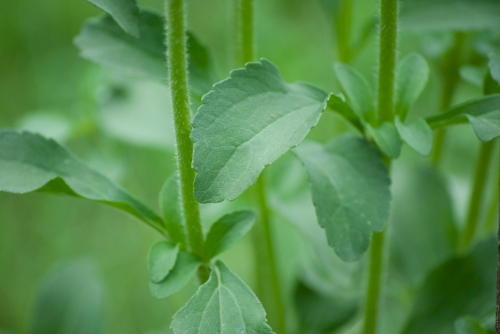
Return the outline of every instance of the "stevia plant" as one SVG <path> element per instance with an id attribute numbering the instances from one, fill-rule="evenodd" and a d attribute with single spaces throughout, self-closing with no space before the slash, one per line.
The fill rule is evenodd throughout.
<path id="1" fill-rule="evenodd" d="M 200 288 L 174 316 L 169 327 L 176 333 L 326 333 L 339 330 L 369 333 L 487 333 L 491 326 L 485 318 L 493 313 L 496 260 L 491 256 L 496 241 L 490 237 L 478 238 L 481 219 L 487 221 L 487 237 L 496 228 L 489 223 L 497 216 L 498 188 L 490 186 L 498 177 L 500 122 L 500 59 L 495 39 L 485 36 L 476 69 L 453 57 L 464 50 L 465 31 L 498 28 L 500 4 L 495 1 L 414 1 L 380 0 L 378 22 L 369 19 L 356 41 L 351 36 L 353 4 L 350 0 L 321 1 L 334 29 L 339 53 L 332 72 L 340 83 L 340 91 L 329 92 L 305 82 L 287 83 L 276 65 L 256 52 L 253 0 L 236 0 L 234 15 L 237 29 L 235 51 L 240 66 L 218 83 L 209 50 L 187 29 L 185 0 L 166 0 L 164 16 L 138 8 L 134 0 L 88 0 L 107 13 L 86 23 L 74 41 L 84 57 L 106 67 L 160 81 L 167 81 L 172 101 L 173 118 L 177 171 L 166 180 L 159 195 L 160 216 L 98 172 L 86 166 L 55 141 L 34 133 L 9 130 L 0 131 L 0 190 L 12 193 L 44 192 L 78 197 L 107 204 L 133 215 L 157 231 L 163 239 L 152 245 L 147 256 L 150 293 L 160 299 L 174 295 L 196 277 Z M 273 216 L 287 214 L 265 167 L 279 162 L 292 165 L 299 160 L 310 185 L 310 198 L 297 195 L 299 206 L 313 204 L 316 218 L 325 235 L 320 241 L 333 249 L 335 269 L 316 250 L 305 256 L 304 272 L 293 294 L 298 320 L 291 321 L 289 298 L 282 287 Z M 446 148 L 447 128 L 469 122 L 481 144 L 464 226 L 459 231 L 453 222 L 451 203 L 443 177 L 437 172 Z M 257 294 L 217 257 L 240 241 L 251 232 L 256 262 Z M 424 30 L 451 32 L 453 42 L 433 41 L 438 52 L 429 61 L 418 53 L 398 54 L 399 29 L 437 39 Z M 246 210 L 227 213 L 212 224 L 207 234 L 202 231 L 199 204 L 235 200 L 248 190 L 257 213 Z M 411 117 L 411 111 L 425 88 L 433 67 L 437 67 L 443 78 L 441 104 L 425 117 Z M 366 45 L 375 26 L 378 36 L 375 88 L 353 65 L 353 61 Z M 416 168 L 409 183 L 392 171 L 405 143 L 421 156 L 429 156 L 434 167 Z M 327 134 L 329 140 L 322 144 L 305 138 L 319 124 L 325 112 L 335 114 L 335 122 L 346 124 L 344 134 Z M 455 104 L 452 99 L 461 76 L 480 86 L 484 95 Z M 425 198 L 407 205 L 412 215 L 399 209 L 405 207 L 399 198 L 390 194 L 404 186 Z M 404 313 L 391 310 L 391 301 L 405 294 L 410 296 Z M 357 282 L 353 292 L 339 291 L 338 274 Z M 482 18 L 464 20 L 471 12 Z M 334 292 L 326 292 L 325 283 L 332 285 Z M 390 315 L 396 318 L 395 325 L 387 321 Z M 302 230 L 307 236 L 312 225 Z M 311 268 L 316 262 L 322 270 Z"/>

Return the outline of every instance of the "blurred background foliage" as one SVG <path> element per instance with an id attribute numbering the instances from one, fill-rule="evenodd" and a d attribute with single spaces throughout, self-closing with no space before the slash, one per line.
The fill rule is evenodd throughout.
<path id="1" fill-rule="evenodd" d="M 158 193 L 164 181 L 174 172 L 173 137 L 169 93 L 166 85 L 116 73 L 81 58 L 72 42 L 86 19 L 102 13 L 85 0 L 48 0 L 44 1 L 1 1 L 0 7 L 0 127 L 26 129 L 55 138 L 80 158 L 156 209 Z M 194 283 L 167 300 L 157 301 L 150 295 L 145 261 L 148 247 L 160 237 L 153 231 L 118 210 L 75 199 L 35 194 L 16 196 L 0 192 L 0 333 L 79 333 L 70 322 L 61 329 L 52 329 L 46 315 L 65 312 L 87 316 L 97 322 L 80 333 L 168 333 L 171 316 L 197 288 Z M 455 255 L 457 234 L 464 222 L 479 143 L 469 125 L 462 125 L 449 130 L 442 162 L 438 170 L 406 146 L 394 166 L 394 204 L 390 232 L 391 265 L 386 276 L 391 285 L 386 294 L 381 333 L 399 333 L 407 322 L 417 289 L 432 289 L 432 279 L 426 274 Z M 290 328 L 305 333 L 356 332 L 366 260 L 345 264 L 334 255 L 316 221 L 304 170 L 290 152 L 271 167 L 267 177 L 270 182 L 279 258 Z M 306 81 L 332 92 L 340 91 L 332 66 L 338 55 L 334 22 L 335 1 L 256 0 L 256 39 L 258 56 L 267 58 L 277 65 L 286 81 Z M 431 79 L 409 118 L 438 113 L 444 82 L 454 79 L 443 69 L 449 61 L 445 56 L 459 38 L 464 45 L 452 56 L 457 59 L 457 85 L 451 105 L 482 95 L 482 79 L 486 70 L 485 50 L 498 43 L 499 36 L 484 27 L 467 29 L 413 29 L 404 26 L 400 38 L 400 55 L 414 51 L 422 53 L 431 65 Z M 219 81 L 227 77 L 230 70 L 239 67 L 235 58 L 234 6 L 230 0 L 188 0 L 189 28 L 211 52 Z M 352 56 L 351 63 L 374 84 L 376 64 L 376 0 L 353 1 L 352 35 L 354 41 L 367 40 Z M 223 255 L 225 262 L 253 288 L 255 267 L 250 240 L 248 236 L 234 249 Z M 309 139 L 322 142 L 351 127 L 333 113 L 325 112 L 320 123 L 309 135 Z M 493 233 L 497 213 L 492 209 L 498 177 L 498 161 L 488 193 L 478 241 Z M 231 208 L 254 207 L 250 196 L 245 195 L 235 202 L 201 206 L 205 227 Z M 138 0 L 139 7 L 162 12 L 163 0 Z M 487 318 L 492 310 L 487 307 L 474 315 Z M 485 252 L 490 262 L 496 258 L 494 252 Z M 320 312 L 329 310 L 324 318 Z M 99 314 L 87 314 L 90 309 Z M 410 8 L 415 1 L 407 1 Z"/>

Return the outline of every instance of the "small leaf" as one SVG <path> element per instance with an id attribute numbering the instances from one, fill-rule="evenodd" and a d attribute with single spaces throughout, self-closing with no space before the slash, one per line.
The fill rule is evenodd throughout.
<path id="1" fill-rule="evenodd" d="M 455 330 L 457 334 L 488 334 L 489 332 L 482 326 L 480 321 L 476 318 L 471 316 L 465 316 L 455 321 Z"/>
<path id="2" fill-rule="evenodd" d="M 430 117 L 426 119 L 428 124 L 433 128 L 462 123 L 467 118 L 471 124 L 478 138 L 484 142 L 488 141 L 500 136 L 500 94 L 496 94 L 474 99 L 465 102 L 451 108 L 442 114 Z"/>
<path id="3" fill-rule="evenodd" d="M 483 68 L 476 66 L 468 65 L 464 65 L 460 67 L 459 72 L 461 79 L 477 87 L 481 88 L 483 85 L 484 76 L 485 72 Z"/>
<path id="4" fill-rule="evenodd" d="M 85 24 L 80 33 L 75 40 L 75 44 L 80 50 L 81 56 L 104 66 L 135 75 L 143 76 L 164 82 L 168 79 L 168 71 L 166 66 L 164 36 L 164 19 L 158 15 L 148 12 L 141 12 L 139 18 L 140 38 L 135 38 L 123 32 L 110 16 L 90 20 Z M 191 33 L 188 33 L 188 47 L 190 82 L 193 92 L 201 96 L 212 88 L 212 84 L 216 81 L 212 62 L 208 52 Z"/>
<path id="5" fill-rule="evenodd" d="M 198 201 L 204 203 L 220 202 L 226 199 L 233 200 L 255 182 L 265 166 L 269 165 L 292 147 L 298 145 L 317 122 L 326 106 L 328 94 L 313 86 L 301 83 L 286 84 L 281 77 L 277 67 L 267 60 L 262 58 L 261 62 L 247 63 L 245 68 L 232 71 L 231 77 L 215 85 L 213 90 L 203 97 L 203 103 L 193 121 L 192 139 L 194 143 L 193 167 L 196 172 L 195 183 L 195 196 Z"/>
<path id="6" fill-rule="evenodd" d="M 137 38 L 139 37 L 139 29 L 138 25 L 139 21 L 139 10 L 135 0 L 86 0 L 105 11 L 111 15 L 121 28 L 129 34 Z"/>
<path id="7" fill-rule="evenodd" d="M 36 191 L 79 197 L 103 203 L 118 208 L 131 214 L 163 233 L 163 221 L 152 211 L 105 177 L 91 169 L 71 155 L 67 151 L 54 141 L 32 133 L 6 130 L 0 132 L 0 191 L 21 194 Z"/>
<path id="8" fill-rule="evenodd" d="M 400 121 L 399 117 L 396 117 L 395 124 L 400 135 L 406 143 L 414 149 L 419 153 L 424 156 L 428 156 L 432 150 L 433 140 L 432 131 L 426 121 L 422 118 L 418 118 L 407 124 Z"/>
<path id="9" fill-rule="evenodd" d="M 371 232 L 379 232 L 383 230 L 384 224 L 388 217 L 390 202 L 390 181 L 387 168 L 382 161 L 381 154 L 364 139 L 349 135 L 341 135 L 323 146 L 315 143 L 305 143 L 294 150 L 305 166 L 310 180 L 313 198 L 319 223 L 326 231 L 328 242 L 343 261 L 353 261 L 360 258 L 364 251 L 368 248 Z"/>
<path id="10" fill-rule="evenodd" d="M 370 134 L 373 138 L 375 142 L 384 154 L 393 159 L 396 159 L 400 155 L 402 143 L 397 130 L 393 123 L 385 122 L 376 128 L 368 124 L 367 128 Z"/>
<path id="11" fill-rule="evenodd" d="M 176 172 L 166 180 L 160 192 L 159 199 L 159 204 L 164 220 L 164 224 L 173 242 L 180 244 L 182 249 L 187 243 L 185 231 L 184 220 L 182 216 L 180 201 L 179 184 L 177 172 Z"/>
<path id="12" fill-rule="evenodd" d="M 403 120 L 405 119 L 408 112 L 422 92 L 428 80 L 430 71 L 426 60 L 420 55 L 416 53 L 411 53 L 402 59 L 399 65 L 397 77 L 395 103 L 396 112 L 400 115 Z"/>
<path id="13" fill-rule="evenodd" d="M 488 55 L 489 60 L 488 65 L 491 75 L 496 82 L 500 85 L 500 53 L 491 51 Z"/>
<path id="14" fill-rule="evenodd" d="M 165 279 L 175 265 L 179 249 L 179 246 L 166 241 L 161 241 L 154 244 L 150 249 L 148 253 L 148 271 L 152 282 L 158 283 Z"/>
<path id="15" fill-rule="evenodd" d="M 163 299 L 181 290 L 185 286 L 186 286 L 197 271 L 200 265 L 202 264 L 199 258 L 194 254 L 186 252 L 179 252 L 177 258 L 177 259 L 173 268 L 164 280 L 158 283 L 151 281 L 149 283 L 150 291 L 153 296 L 158 299 Z"/>
<path id="16" fill-rule="evenodd" d="M 331 94 L 327 104 L 332 110 L 336 111 L 354 125 L 359 131 L 363 132 L 363 126 L 359 117 L 355 114 L 351 108 L 345 101 L 342 97 L 335 94 Z"/>
<path id="17" fill-rule="evenodd" d="M 250 288 L 237 276 L 226 267 L 221 261 L 217 261 L 211 273 L 210 278 L 187 303 L 184 307 L 175 314 L 171 326 L 175 333 L 190 334 L 225 333 L 271 334 L 272 330 L 266 323 L 265 312 L 264 308 Z"/>
<path id="18" fill-rule="evenodd" d="M 225 215 L 213 224 L 207 236 L 204 253 L 206 258 L 210 259 L 228 249 L 234 245 L 244 237 L 252 227 L 254 225 L 256 218 L 255 214 L 249 211 L 242 211 Z"/>
<path id="19" fill-rule="evenodd" d="M 368 82 L 360 73 L 350 66 L 337 62 L 334 66 L 334 70 L 341 85 L 347 96 L 349 101 L 352 106 L 354 111 L 359 117 L 367 122 L 372 123 L 375 119 L 375 111 L 373 103 L 374 100 L 372 90 Z"/>

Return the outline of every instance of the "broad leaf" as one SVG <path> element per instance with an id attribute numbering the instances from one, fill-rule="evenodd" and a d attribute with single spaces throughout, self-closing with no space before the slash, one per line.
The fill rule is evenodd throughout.
<path id="1" fill-rule="evenodd" d="M 376 128 L 368 124 L 367 128 L 370 134 L 373 138 L 375 142 L 384 154 L 393 159 L 396 159 L 400 155 L 402 143 L 397 130 L 393 123 L 385 122 Z"/>
<path id="2" fill-rule="evenodd" d="M 453 333 L 454 321 L 462 316 L 471 315 L 480 317 L 495 309 L 497 255 L 497 238 L 490 238 L 478 244 L 468 255 L 452 258 L 429 273 L 421 288 L 416 291 L 416 299 L 406 327 L 402 334 L 433 333 Z"/>
<path id="3" fill-rule="evenodd" d="M 181 244 L 181 248 L 187 244 L 184 222 L 182 215 L 180 203 L 180 197 L 178 176 L 176 172 L 166 180 L 159 194 L 159 204 L 163 217 L 165 226 L 173 242 Z"/>
<path id="4" fill-rule="evenodd" d="M 359 131 L 363 132 L 363 126 L 360 119 L 354 112 L 351 108 L 345 101 L 344 97 L 335 94 L 331 94 L 328 103 L 328 107 L 337 112 L 345 118 L 355 126 Z"/>
<path id="5" fill-rule="evenodd" d="M 312 127 L 316 125 L 327 103 L 328 94 L 313 86 L 301 83 L 286 84 L 281 77 L 277 67 L 263 58 L 260 62 L 248 63 L 244 69 L 239 69 L 231 72 L 231 77 L 215 85 L 213 90 L 203 97 L 203 103 L 193 121 L 192 139 L 194 143 L 194 154 L 193 167 L 197 174 L 195 180 L 195 198 L 202 203 L 213 202 L 220 202 L 226 199 L 233 200 L 254 183 L 264 168 L 302 141 Z"/>
<path id="6" fill-rule="evenodd" d="M 470 100 L 451 108 L 442 114 L 430 117 L 426 119 L 428 124 L 433 128 L 462 123 L 467 119 L 469 120 L 478 138 L 484 142 L 488 141 L 500 136 L 500 94 L 496 94 Z"/>
<path id="7" fill-rule="evenodd" d="M 400 18 L 402 30 L 407 30 L 416 32 L 429 31 L 453 30 L 457 31 L 488 30 L 498 31 L 500 28 L 500 4 L 498 0 L 406 0 L 401 8 Z"/>
<path id="8" fill-rule="evenodd" d="M 404 120 L 408 112 L 422 92 L 428 80 L 430 71 L 426 60 L 420 55 L 416 53 L 411 53 L 403 58 L 399 65 L 396 86 L 395 106 L 397 114 Z"/>
<path id="9" fill-rule="evenodd" d="M 152 282 L 158 283 L 165 279 L 175 265 L 179 250 L 179 246 L 166 241 L 160 241 L 151 246 L 148 253 L 148 271 Z"/>
<path id="10" fill-rule="evenodd" d="M 456 321 L 455 322 L 455 330 L 457 334 L 489 334 L 489 332 L 483 327 L 481 323 L 477 318 L 471 316 L 467 316 L 461 318 Z"/>
<path id="11" fill-rule="evenodd" d="M 111 15 L 121 28 L 131 35 L 135 37 L 139 37 L 139 10 L 135 0 L 86 0 L 98 7 L 102 9 Z"/>
<path id="12" fill-rule="evenodd" d="M 0 132 L 0 190 L 7 192 L 21 194 L 36 191 L 79 197 L 107 204 L 127 212 L 137 217 L 159 231 L 163 233 L 164 229 L 162 220 L 152 211 L 105 177 L 91 169 L 70 154 L 56 142 L 36 134 L 7 130 Z"/>
<path id="13" fill-rule="evenodd" d="M 166 48 L 164 42 L 164 21 L 162 17 L 149 12 L 141 12 L 139 18 L 140 38 L 135 38 L 123 32 L 110 16 L 90 20 L 85 24 L 80 33 L 75 40 L 75 44 L 80 50 L 82 57 L 89 59 L 101 65 L 129 73 L 146 77 L 164 82 L 168 79 L 168 72 L 165 57 Z M 188 47 L 190 82 L 193 92 L 199 95 L 205 94 L 216 80 L 211 59 L 208 52 L 192 34 L 188 34 Z"/>
<path id="14" fill-rule="evenodd" d="M 362 119 L 370 123 L 372 123 L 375 119 L 375 109 L 373 103 L 374 99 L 372 89 L 367 81 L 360 73 L 350 66 L 340 63 L 335 63 L 334 68 L 335 72 L 340 83 L 348 98 L 348 100 L 352 106 L 355 113 Z"/>
<path id="15" fill-rule="evenodd" d="M 195 274 L 202 263 L 196 255 L 186 252 L 180 252 L 177 257 L 177 259 L 173 268 L 166 277 L 165 279 L 158 283 L 151 281 L 149 282 L 150 292 L 155 298 L 162 299 L 167 297 L 179 291 L 188 284 L 191 279 Z"/>
<path id="16" fill-rule="evenodd" d="M 488 55 L 489 59 L 488 65 L 491 75 L 496 82 L 500 85 L 500 53 L 491 51 Z"/>
<path id="17" fill-rule="evenodd" d="M 171 326 L 175 333 L 192 334 L 218 333 L 223 334 L 241 333 L 252 334 L 271 334 L 272 330 L 266 323 L 266 314 L 264 308 L 250 288 L 237 276 L 226 267 L 221 261 L 217 261 L 212 271 L 209 279 L 188 302 L 185 306 L 175 314 Z"/>
<path id="18" fill-rule="evenodd" d="M 242 211 L 225 215 L 215 223 L 211 227 L 206 239 L 204 254 L 207 259 L 210 259 L 228 249 L 234 245 L 244 237 L 250 230 L 255 223 L 256 215 L 249 211 Z"/>
<path id="19" fill-rule="evenodd" d="M 343 135 L 334 139 L 325 145 L 321 145 L 314 143 L 305 143 L 294 150 L 305 165 L 311 185 L 313 199 L 319 224 L 326 230 L 328 242 L 343 261 L 352 261 L 360 258 L 368 247 L 371 233 L 382 231 L 389 214 L 390 198 L 390 181 L 387 168 L 382 161 L 381 154 L 364 139 L 349 135 Z"/>
<path id="20" fill-rule="evenodd" d="M 433 142 L 432 130 L 427 123 L 423 118 L 418 118 L 407 124 L 400 121 L 399 117 L 396 117 L 395 124 L 400 135 L 403 140 L 417 152 L 424 156 L 428 156 L 430 153 L 432 148 Z"/>

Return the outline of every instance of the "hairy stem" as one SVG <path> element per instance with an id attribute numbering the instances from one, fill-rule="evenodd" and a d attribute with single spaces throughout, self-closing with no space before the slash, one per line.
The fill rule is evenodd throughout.
<path id="1" fill-rule="evenodd" d="M 193 146 L 190 137 L 192 127 L 189 94 L 187 64 L 185 5 L 183 0 L 167 0 L 167 41 L 169 77 L 174 115 L 177 160 L 179 175 L 182 208 L 187 229 L 187 233 L 190 250 L 202 258 L 204 243 L 202 228 L 200 221 L 199 205 L 194 196 L 194 171 L 191 166 L 192 162 Z M 200 280 L 204 280 L 203 274 L 200 274 Z"/>

